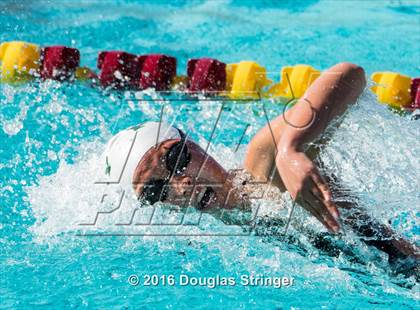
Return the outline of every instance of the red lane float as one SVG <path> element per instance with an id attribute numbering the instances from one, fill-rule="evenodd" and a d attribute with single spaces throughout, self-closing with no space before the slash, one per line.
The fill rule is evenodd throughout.
<path id="1" fill-rule="evenodd" d="M 106 87 L 110 87 L 118 89 L 125 88 L 139 89 L 154 88 L 158 91 L 162 91 L 169 90 L 173 80 L 176 75 L 176 58 L 161 54 L 145 55 L 139 56 L 121 51 L 105 51 L 99 53 L 97 66 L 100 70 L 99 79 L 101 86 Z"/>
<path id="2" fill-rule="evenodd" d="M 187 66 L 188 84 L 187 89 L 192 92 L 220 92 L 226 90 L 226 64 L 215 59 L 209 58 L 202 58 L 198 59 L 189 59 Z"/>
<path id="3" fill-rule="evenodd" d="M 140 73 L 140 78 L 139 82 L 137 86 L 141 89 L 152 88 L 156 89 L 158 91 L 165 91 L 170 89 L 172 82 L 176 75 L 176 69 L 177 63 L 176 58 L 170 56 L 159 54 L 154 54 L 152 55 L 143 55 L 138 57 L 138 69 Z"/>
<path id="4" fill-rule="evenodd" d="M 61 81 L 70 79 L 74 78 L 74 74 L 77 67 L 79 67 L 80 61 L 80 53 L 77 49 L 64 46 L 50 46 L 42 48 L 41 57 L 41 77 L 45 79 L 52 79 Z"/>
<path id="5" fill-rule="evenodd" d="M 136 82 L 138 81 L 140 72 L 139 73 L 138 58 L 136 55 L 124 52 L 125 51 L 104 51 L 99 53 L 98 57 L 97 66 L 100 70 L 99 79 L 101 86 L 115 88 L 119 89 L 122 88 L 136 87 Z"/>
<path id="6" fill-rule="evenodd" d="M 413 80 L 412 78 L 410 93 L 411 94 L 412 102 L 410 108 L 415 109 L 420 109 L 420 78 L 414 78 Z"/>

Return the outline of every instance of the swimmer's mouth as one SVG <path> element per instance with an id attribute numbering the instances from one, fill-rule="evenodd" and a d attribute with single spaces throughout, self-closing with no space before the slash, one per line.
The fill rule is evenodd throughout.
<path id="1" fill-rule="evenodd" d="M 202 209 L 206 208 L 210 205 L 212 201 L 214 201 L 215 196 L 215 192 L 211 187 L 207 187 L 205 191 L 200 193 L 198 196 L 197 203 L 198 201 L 198 209 Z"/>

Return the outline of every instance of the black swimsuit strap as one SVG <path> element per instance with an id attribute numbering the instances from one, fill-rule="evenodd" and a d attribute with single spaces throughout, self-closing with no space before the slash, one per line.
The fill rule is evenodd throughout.
<path id="1" fill-rule="evenodd" d="M 186 136 L 184 132 L 178 128 L 175 127 L 175 129 L 177 129 L 180 135 L 182 144 L 185 144 L 186 138 Z"/>

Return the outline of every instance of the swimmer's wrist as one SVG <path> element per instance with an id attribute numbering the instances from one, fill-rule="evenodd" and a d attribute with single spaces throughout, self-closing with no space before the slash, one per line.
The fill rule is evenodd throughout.
<path id="1" fill-rule="evenodd" d="M 300 152 L 299 149 L 299 147 L 297 143 L 293 143 L 289 141 L 280 141 L 277 146 L 277 158 L 286 158 L 288 155 Z"/>

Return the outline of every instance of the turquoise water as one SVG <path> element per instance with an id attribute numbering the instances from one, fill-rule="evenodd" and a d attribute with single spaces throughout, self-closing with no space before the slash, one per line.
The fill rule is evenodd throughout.
<path id="1" fill-rule="evenodd" d="M 222 108 L 221 101 L 150 101 L 161 96 L 152 92 L 134 93 L 104 93 L 81 84 L 69 85 L 48 81 L 16 87 L 0 85 L 0 215 L 2 220 L 0 226 L 0 309 L 51 308 L 179 308 L 348 309 L 414 309 L 419 307 L 419 286 L 411 279 L 404 279 L 390 275 L 384 254 L 363 245 L 348 232 L 342 242 L 356 251 L 357 260 L 342 254 L 333 258 L 311 245 L 298 226 L 303 225 L 309 230 L 325 230 L 299 209 L 288 232 L 299 241 L 294 243 L 283 242 L 278 232 L 262 236 L 248 235 L 241 228 L 225 224 L 204 214 L 199 225 L 134 225 L 146 222 L 151 208 L 141 208 L 131 225 L 115 225 L 129 223 L 133 205 L 128 198 L 118 211 L 99 218 L 96 226 L 80 226 L 93 220 L 97 211 L 111 211 L 120 195 L 111 188 L 109 200 L 100 203 L 104 188 L 95 184 L 98 158 L 108 138 L 119 130 L 145 120 L 158 120 L 163 105 L 165 120 L 175 123 L 204 146 L 211 139 L 210 152 L 228 169 L 240 167 L 244 146 L 237 147 L 243 132 L 247 128 L 242 145 L 265 123 L 264 107 L 271 118 L 282 112 L 283 107 L 270 101 L 244 104 L 229 103 L 224 105 L 214 136 L 212 130 Z M 178 73 L 184 73 L 188 57 L 212 56 L 228 63 L 248 59 L 255 60 L 268 68 L 272 79 L 277 79 L 281 66 L 306 63 L 323 70 L 341 60 L 361 64 L 369 74 L 378 70 L 391 70 L 414 76 L 420 76 L 420 7 L 417 1 L 175 1 L 169 5 L 162 1 L 143 3 L 136 1 L 46 1 L 32 2 L 1 1 L 0 6 L 0 41 L 24 40 L 42 45 L 62 44 L 80 48 L 83 65 L 95 68 L 97 53 L 102 50 L 120 49 L 139 54 L 154 52 L 166 53 L 178 58 Z M 393 113 L 378 103 L 369 92 L 365 92 L 321 155 L 327 169 L 333 170 L 373 214 L 413 241 L 418 241 L 419 229 L 419 122 Z M 141 278 L 145 274 L 212 277 L 219 275 L 239 279 L 241 275 L 290 276 L 294 278 L 293 286 L 280 288 L 240 285 L 210 288 L 203 286 L 131 286 L 126 279 L 133 274 Z M 152 223 L 178 223 L 183 211 L 159 207 Z M 268 216 L 285 218 L 291 205 L 286 196 L 288 210 L 280 210 L 271 202 L 259 202 Z M 198 213 L 188 209 L 184 223 L 197 223 Z M 121 236 L 99 236 L 107 233 Z M 176 236 L 149 236 L 163 234 Z"/>

